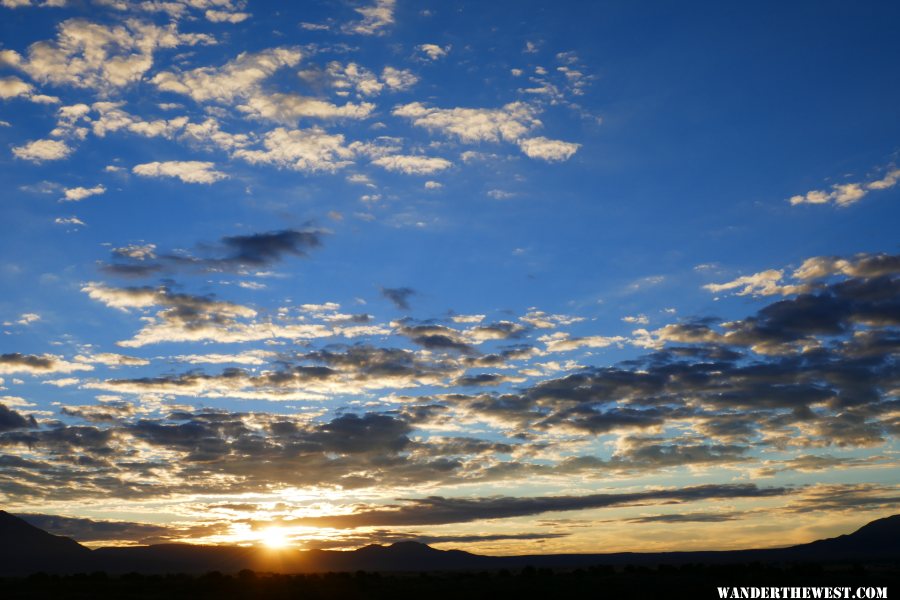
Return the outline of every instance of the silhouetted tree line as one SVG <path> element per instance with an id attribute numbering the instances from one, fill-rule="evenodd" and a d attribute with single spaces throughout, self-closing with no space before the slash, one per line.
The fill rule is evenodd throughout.
<path id="1" fill-rule="evenodd" d="M 715 586 L 886 586 L 895 594 L 900 592 L 900 564 L 872 565 L 816 565 L 777 566 L 757 563 L 738 565 L 692 565 L 618 568 L 609 566 L 564 570 L 528 567 L 520 570 L 471 571 L 405 574 L 358 571 L 354 573 L 290 574 L 256 573 L 247 569 L 235 574 L 224 574 L 217 571 L 198 576 L 181 574 L 159 575 L 130 574 L 111 576 L 101 572 L 71 575 L 51 575 L 40 573 L 25 577 L 0 579 L 0 598 L 7 600 L 47 598 L 76 599 L 225 599 L 270 600 L 280 599 L 325 600 L 337 599 L 496 600 L 537 598 L 559 600 L 574 598 L 642 599 L 649 598 L 719 598 Z"/>

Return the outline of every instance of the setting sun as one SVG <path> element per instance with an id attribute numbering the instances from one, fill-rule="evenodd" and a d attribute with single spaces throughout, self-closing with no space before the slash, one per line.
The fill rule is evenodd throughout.
<path id="1" fill-rule="evenodd" d="M 260 532 L 260 538 L 259 538 L 263 545 L 273 549 L 284 548 L 290 544 L 290 540 L 286 533 L 283 529 L 276 527 L 271 527 Z"/>

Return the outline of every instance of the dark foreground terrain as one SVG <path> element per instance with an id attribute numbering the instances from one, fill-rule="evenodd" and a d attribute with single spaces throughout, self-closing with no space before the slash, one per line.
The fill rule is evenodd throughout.
<path id="1" fill-rule="evenodd" d="M 0 597 L 11 600 L 47 598 L 80 599 L 97 598 L 148 599 L 393 599 L 454 600 L 540 598 L 544 599 L 593 598 L 626 599 L 719 598 L 718 586 L 785 587 L 811 586 L 849 587 L 854 594 L 860 587 L 870 591 L 881 588 L 889 599 L 900 593 L 900 569 L 894 566 L 830 565 L 797 565 L 784 567 L 758 564 L 745 565 L 625 567 L 601 566 L 570 570 L 536 569 L 530 566 L 520 570 L 468 571 L 400 574 L 369 572 L 288 575 L 262 574 L 246 571 L 231 575 L 214 572 L 203 575 L 148 575 L 130 574 L 111 576 L 102 573 L 61 576 L 37 574 L 26 577 L 0 580 Z"/>
<path id="2" fill-rule="evenodd" d="M 721 598 L 720 586 L 748 586 L 745 598 L 837 598 L 900 598 L 900 515 L 874 521 L 850 534 L 786 548 L 731 551 L 506 556 L 482 556 L 456 550 L 442 551 L 412 541 L 384 546 L 371 545 L 352 552 L 279 550 L 239 547 L 218 547 L 177 544 L 91 550 L 70 539 L 48 533 L 0 510 L 0 600 L 49 598 L 202 599 L 437 599 L 574 598 Z M 831 588 L 827 590 L 784 590 L 763 596 L 761 588 Z"/>

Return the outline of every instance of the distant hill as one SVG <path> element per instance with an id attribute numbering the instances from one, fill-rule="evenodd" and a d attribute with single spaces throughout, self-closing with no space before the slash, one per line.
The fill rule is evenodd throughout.
<path id="1" fill-rule="evenodd" d="M 39 570 L 52 570 L 56 572 L 73 572 L 83 570 L 91 562 L 92 552 L 72 539 L 51 534 L 31 525 L 19 518 L 0 509 L 0 572 L 14 573 Z"/>
<path id="2" fill-rule="evenodd" d="M 900 514 L 874 521 L 850 534 L 786 548 L 727 551 L 540 555 L 499 557 L 478 555 L 458 550 L 443 551 L 415 542 L 402 542 L 387 546 L 372 545 L 348 552 L 319 550 L 305 551 L 226 546 L 204 546 L 173 544 L 90 550 L 68 538 L 52 535 L 0 510 L 0 575 L 22 575 L 36 572 L 61 573 L 100 571 L 111 573 L 205 573 L 211 571 L 234 573 L 246 569 L 262 572 L 298 573 L 350 571 L 409 572 L 432 571 L 514 569 L 529 566 L 547 568 L 573 568 L 599 565 L 718 564 L 755 562 L 772 563 L 815 562 L 881 562 L 900 563 Z"/>

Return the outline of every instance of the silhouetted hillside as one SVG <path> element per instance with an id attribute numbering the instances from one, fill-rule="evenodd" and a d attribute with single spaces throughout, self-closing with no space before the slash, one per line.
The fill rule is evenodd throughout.
<path id="1" fill-rule="evenodd" d="M 348 552 L 319 550 L 305 551 L 228 546 L 205 546 L 174 544 L 119 548 L 103 548 L 91 551 L 68 538 L 52 535 L 0 510 L 0 575 L 21 575 L 37 572 L 62 573 L 103 571 L 112 574 L 135 573 L 155 574 L 176 573 L 236 573 L 243 570 L 280 573 L 369 572 L 407 572 L 518 569 L 528 566 L 539 568 L 568 569 L 602 566 L 642 566 L 699 564 L 718 565 L 745 563 L 900 563 L 900 515 L 877 520 L 850 534 L 787 548 L 749 550 L 652 553 L 572 554 L 495 557 L 477 555 L 457 550 L 442 551 L 417 542 L 402 542 L 387 546 L 372 545 Z"/>
<path id="2" fill-rule="evenodd" d="M 0 572 L 10 573 L 31 572 L 43 569 L 51 569 L 57 572 L 75 572 L 85 569 L 91 561 L 92 555 L 91 551 L 70 538 L 53 535 L 29 524 L 23 520 L 0 509 Z"/>

